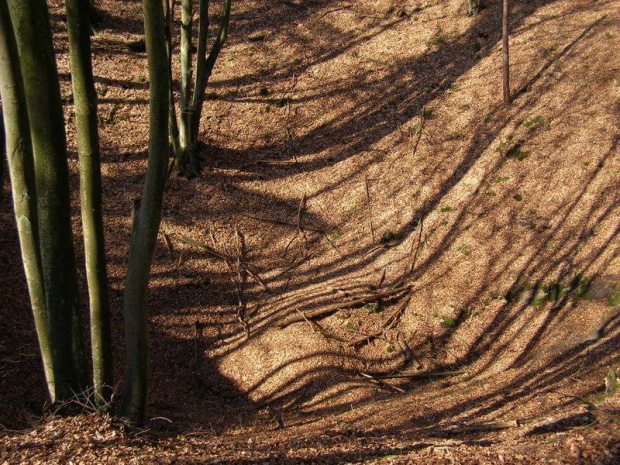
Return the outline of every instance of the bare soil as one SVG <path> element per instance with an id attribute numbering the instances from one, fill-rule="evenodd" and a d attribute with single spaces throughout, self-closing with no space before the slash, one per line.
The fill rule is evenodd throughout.
<path id="1" fill-rule="evenodd" d="M 515 102 L 508 111 L 501 106 L 501 2 L 490 0 L 479 16 L 467 17 L 465 1 L 244 1 L 234 2 L 230 38 L 216 66 L 201 127 L 203 177 L 191 180 L 173 176 L 168 188 L 150 287 L 151 388 L 146 429 L 129 431 L 111 419 L 89 414 L 87 406 L 73 405 L 82 415 L 59 415 L 47 406 L 28 299 L 22 274 L 7 184 L 0 225 L 0 460 L 10 463 L 107 462 L 336 463 L 620 463 L 620 397 L 604 394 L 606 374 L 619 367 L 620 321 L 607 300 L 613 286 L 582 296 L 580 283 L 620 276 L 620 152 L 620 1 L 537 0 L 512 4 L 511 79 Z M 148 77 L 145 54 L 128 45 L 142 39 L 141 4 L 133 0 L 101 0 L 103 23 L 93 40 L 94 64 L 100 107 L 106 225 L 119 396 L 123 386 L 122 296 L 132 200 L 139 196 L 144 180 L 148 135 Z M 63 3 L 53 0 L 51 4 L 70 145 L 76 240 L 80 232 L 77 168 Z M 395 283 L 405 275 L 412 288 L 379 302 L 343 309 L 313 322 L 307 319 L 280 328 L 280 323 Z M 188 238 L 241 260 L 227 263 L 184 239 Z M 374 333 L 379 336 L 354 346 L 349 343 Z M 408 378 L 381 379 L 394 373 L 412 375 Z M 383 330 L 394 311 L 399 317 Z"/>

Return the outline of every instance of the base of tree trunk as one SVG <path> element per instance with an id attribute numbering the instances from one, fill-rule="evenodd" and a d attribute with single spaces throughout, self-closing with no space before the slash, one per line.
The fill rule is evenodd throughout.
<path id="1" fill-rule="evenodd" d="M 195 147 L 194 150 L 185 150 L 180 153 L 176 160 L 177 175 L 190 179 L 201 176 L 201 160 Z"/>

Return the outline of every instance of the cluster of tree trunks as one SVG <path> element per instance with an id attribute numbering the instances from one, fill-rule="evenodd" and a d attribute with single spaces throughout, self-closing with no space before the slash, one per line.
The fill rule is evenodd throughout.
<path id="1" fill-rule="evenodd" d="M 102 185 L 96 95 L 92 70 L 90 36 L 92 0 L 66 0 L 67 22 L 79 161 L 81 213 L 89 300 L 92 374 L 88 373 L 88 362 L 81 312 L 71 218 L 67 148 L 59 80 L 46 0 L 0 0 L 0 93 L 4 126 L 0 123 L 0 143 L 6 151 L 13 196 L 13 204 L 26 280 L 34 318 L 48 391 L 52 401 L 60 401 L 89 389 L 101 410 L 109 407 L 113 383 L 110 317 L 102 207 Z M 149 151 L 144 190 L 134 204 L 124 298 L 125 340 L 127 360 L 125 392 L 121 413 L 130 423 L 141 423 L 144 419 L 148 381 L 147 293 L 151 265 L 161 218 L 161 210 L 171 150 L 180 174 L 193 177 L 199 173 L 197 154 L 198 131 L 205 93 L 215 63 L 226 40 L 230 17 L 231 0 L 224 0 L 219 29 L 208 53 L 209 0 L 199 0 L 197 54 L 192 66 L 192 39 L 193 13 L 192 0 L 181 0 L 180 64 L 181 70 L 179 115 L 177 119 L 172 82 L 172 27 L 176 0 L 143 0 L 145 38 L 150 84 Z M 510 106 L 508 36 L 508 0 L 503 0 L 502 19 L 503 96 L 505 105 Z M 469 0 L 469 14 L 477 14 L 482 6 L 481 0 Z M 0 182 L 4 165 L 0 162 Z"/>

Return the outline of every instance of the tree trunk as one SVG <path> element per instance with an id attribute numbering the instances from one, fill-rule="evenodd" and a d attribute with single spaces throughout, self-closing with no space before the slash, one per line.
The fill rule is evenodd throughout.
<path id="1" fill-rule="evenodd" d="M 204 60 L 204 64 L 197 75 L 196 80 L 196 89 L 193 96 L 192 107 L 194 110 L 192 124 L 192 131 L 194 146 L 196 145 L 199 131 L 199 126 L 204 98 L 205 91 L 217 59 L 227 37 L 230 19 L 231 4 L 231 0 L 224 0 L 223 11 L 218 34 L 210 52 L 208 57 L 199 56 L 198 59 Z"/>
<path id="2" fill-rule="evenodd" d="M 47 322 L 47 312 L 45 308 L 45 290 L 38 245 L 37 228 L 37 212 L 34 164 L 26 104 L 17 47 L 6 0 L 0 0 L 0 97 L 3 103 L 2 108 L 6 129 L 6 151 L 11 154 L 8 158 L 13 196 L 13 206 L 26 278 L 34 319 L 48 392 L 53 402 L 57 400 L 50 340 Z"/>
<path id="3" fill-rule="evenodd" d="M 141 201 L 136 201 L 129 251 L 128 266 L 125 288 L 124 304 L 127 363 L 126 389 L 122 411 L 123 417 L 130 423 L 139 424 L 143 421 L 145 412 L 148 380 L 148 350 L 147 305 L 148 282 L 153 253 L 157 238 L 160 223 L 161 209 L 168 165 L 169 143 L 168 137 L 169 97 L 169 80 L 166 49 L 163 5 L 161 0 L 143 0 L 145 36 L 149 73 L 150 91 L 149 142 L 149 152 L 146 179 Z"/>
<path id="4" fill-rule="evenodd" d="M 2 109 L 1 100 L 0 103 L 0 215 L 3 211 L 4 191 L 4 179 L 6 147 L 4 122 L 2 114 L 3 110 Z"/>
<path id="5" fill-rule="evenodd" d="M 199 126 L 205 91 L 214 66 L 227 36 L 230 19 L 231 0 L 224 0 L 223 11 L 218 34 L 207 57 L 207 41 L 209 22 L 208 0 L 199 0 L 199 16 L 198 37 L 194 86 L 191 92 L 191 45 L 192 15 L 191 0 L 182 0 L 181 61 L 181 68 L 180 111 L 178 128 L 176 122 L 176 118 L 171 122 L 170 129 L 177 169 L 180 174 L 187 177 L 194 177 L 200 175 L 200 165 L 197 152 Z M 174 102 L 170 107 L 174 112 Z"/>
<path id="6" fill-rule="evenodd" d="M 70 53 L 71 75 L 73 88 L 80 172 L 80 192 L 86 268 L 89 295 L 94 395 L 96 403 L 101 409 L 109 405 L 113 383 L 113 370 L 111 344 L 110 311 L 105 253 L 104 231 L 102 213 L 102 185 L 100 163 L 100 152 L 97 115 L 97 99 L 92 71 L 89 18 L 89 0 L 66 0 L 67 20 Z"/>
<path id="7" fill-rule="evenodd" d="M 504 105 L 508 108 L 511 104 L 511 97 L 509 79 L 509 0 L 503 0 L 502 25 L 502 66 L 503 88 L 503 97 Z"/>
<path id="8" fill-rule="evenodd" d="M 8 0 L 9 8 L 17 41 L 33 146 L 36 183 L 39 244 L 40 249 L 55 377 L 55 399 L 60 400 L 71 396 L 86 386 L 88 378 L 78 293 L 77 273 L 72 236 L 68 169 L 63 111 L 48 11 L 45 0 Z"/>

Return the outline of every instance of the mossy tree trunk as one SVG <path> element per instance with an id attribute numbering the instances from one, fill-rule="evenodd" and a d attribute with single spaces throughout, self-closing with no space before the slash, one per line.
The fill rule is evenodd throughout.
<path id="1" fill-rule="evenodd" d="M 175 151 L 176 164 L 179 174 L 189 177 L 199 176 L 200 170 L 197 149 L 199 126 L 206 88 L 219 54 L 226 40 L 230 21 L 231 0 L 224 0 L 222 15 L 218 32 L 207 57 L 207 43 L 209 24 L 208 0 L 199 0 L 199 21 L 194 86 L 191 85 L 192 69 L 192 0 L 182 0 L 181 35 L 180 57 L 181 61 L 181 72 L 179 130 L 175 134 L 176 124 L 171 125 L 172 146 Z M 170 7 L 174 10 L 174 2 Z"/>
<path id="2" fill-rule="evenodd" d="M 125 336 L 127 352 L 127 367 L 125 392 L 122 414 L 127 421 L 133 424 L 140 424 L 144 419 L 147 395 L 148 375 L 148 343 L 147 310 L 148 283 L 153 254 L 159 229 L 162 203 L 168 165 L 169 151 L 168 126 L 170 94 L 163 5 L 162 0 L 143 0 L 145 37 L 148 63 L 150 88 L 149 145 L 148 163 L 145 184 L 141 200 L 136 201 L 130 241 L 127 275 L 125 285 L 124 307 L 125 323 Z"/>
<path id="3" fill-rule="evenodd" d="M 88 377 L 78 293 L 77 273 L 72 233 L 66 141 L 63 112 L 48 9 L 45 0 L 9 0 L 8 4 L 16 38 L 26 99 L 34 155 L 39 233 L 39 245 L 43 273 L 55 378 L 56 400 L 69 397 L 86 386 Z"/>
<path id="4" fill-rule="evenodd" d="M 67 20 L 69 40 L 71 75 L 73 90 L 80 172 L 80 192 L 86 268 L 89 296 L 93 380 L 95 401 L 100 408 L 104 408 L 109 404 L 113 382 L 113 370 L 111 344 L 110 309 L 107 278 L 102 210 L 102 189 L 97 112 L 97 99 L 92 71 L 90 36 L 90 9 L 92 0 L 66 0 Z"/>
<path id="5" fill-rule="evenodd" d="M 14 209 L 17 226 L 22 258 L 30 300 L 34 315 L 35 324 L 49 395 L 55 402 L 57 393 L 49 332 L 48 328 L 44 282 L 38 245 L 38 228 L 34 164 L 27 108 L 22 79 L 17 46 L 6 0 L 0 0 L 0 97 L 3 103 L 2 107 L 6 130 L 6 151 L 9 155 L 8 159 Z M 4 142 L 0 152 L 4 152 Z"/>

